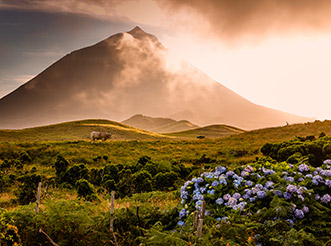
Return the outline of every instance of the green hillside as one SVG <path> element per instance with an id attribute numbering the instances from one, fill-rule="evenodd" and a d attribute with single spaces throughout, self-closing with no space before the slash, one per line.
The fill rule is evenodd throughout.
<path id="1" fill-rule="evenodd" d="M 122 122 L 124 124 L 137 128 L 146 130 L 152 132 L 160 133 L 175 132 L 193 129 L 200 127 L 186 120 L 182 120 L 178 121 L 175 120 L 170 118 L 156 117 L 152 117 L 139 114 L 137 114 Z"/>
<path id="2" fill-rule="evenodd" d="M 131 127 L 117 122 L 106 120 L 97 119 L 95 120 L 85 120 L 69 122 L 57 124 L 19 130 L 0 130 L 0 141 L 57 141 L 80 140 L 88 140 L 91 131 L 104 131 L 112 133 L 112 139 L 119 140 L 133 140 L 131 139 L 140 140 L 164 139 L 168 137 L 155 133 L 153 133 Z"/>
<path id="3" fill-rule="evenodd" d="M 185 131 L 175 132 L 165 134 L 165 135 L 184 138 L 196 138 L 200 136 L 200 137 L 211 138 L 215 138 L 226 137 L 231 135 L 243 133 L 245 131 L 231 126 L 223 125 L 210 125 L 212 126 L 208 126 Z"/>

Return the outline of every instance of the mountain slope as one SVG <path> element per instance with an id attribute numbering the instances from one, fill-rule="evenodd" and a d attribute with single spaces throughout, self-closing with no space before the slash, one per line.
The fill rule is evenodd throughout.
<path id="1" fill-rule="evenodd" d="M 75 51 L 67 55 L 49 67 L 37 76 L 6 96 L 0 99 L 0 128 L 21 128 L 74 120 L 90 118 L 103 118 L 120 121 L 136 114 L 166 117 L 172 116 L 176 120 L 184 119 L 199 125 L 224 124 L 231 125 L 244 129 L 252 129 L 282 125 L 286 123 L 305 122 L 310 119 L 285 113 L 253 104 L 214 80 L 190 64 L 179 59 L 162 46 L 156 37 L 143 31 L 138 26 L 131 31 L 114 35 L 92 46 Z"/>
<path id="2" fill-rule="evenodd" d="M 0 130 L 0 141 L 50 141 L 89 140 L 91 131 L 104 131 L 112 133 L 111 140 L 154 140 L 167 139 L 167 136 L 149 132 L 131 127 L 117 122 L 106 120 L 94 120 L 86 120 L 69 122 L 39 127 L 16 130 Z"/>
<path id="3" fill-rule="evenodd" d="M 143 129 L 148 131 L 160 133 L 173 132 L 182 131 L 192 129 L 200 127 L 198 126 L 193 124 L 188 121 L 184 120 L 177 121 L 169 118 L 153 117 L 146 116 L 139 114 L 133 116 L 126 120 L 122 121 L 122 123 L 136 128 Z"/>

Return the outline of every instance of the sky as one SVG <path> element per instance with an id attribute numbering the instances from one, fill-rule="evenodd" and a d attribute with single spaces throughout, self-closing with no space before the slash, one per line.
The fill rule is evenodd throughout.
<path id="1" fill-rule="evenodd" d="M 203 0 L 34 0 L 0 0 L 0 98 L 6 95 L 38 74 L 63 56 L 75 50 L 92 45 L 116 33 L 130 30 L 137 25 L 147 32 L 156 35 L 165 47 L 182 57 L 225 86 L 254 103 L 287 112 L 322 120 L 331 118 L 330 98 L 331 86 L 331 1 L 326 0 Z"/>

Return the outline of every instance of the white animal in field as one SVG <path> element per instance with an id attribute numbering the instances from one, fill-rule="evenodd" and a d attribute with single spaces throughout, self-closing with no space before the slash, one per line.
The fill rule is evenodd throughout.
<path id="1" fill-rule="evenodd" d="M 103 141 L 108 140 L 106 139 L 110 139 L 112 134 L 107 132 L 100 132 L 92 131 L 90 135 L 91 142 L 95 142 L 93 141 L 100 139 Z"/>

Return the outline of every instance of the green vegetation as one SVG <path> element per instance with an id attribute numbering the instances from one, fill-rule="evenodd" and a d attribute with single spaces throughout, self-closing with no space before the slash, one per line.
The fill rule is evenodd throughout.
<path id="1" fill-rule="evenodd" d="M 218 166 L 223 166 L 229 169 L 238 170 L 247 164 L 268 167 L 268 165 L 283 166 L 276 161 L 271 159 L 274 148 L 268 152 L 270 157 L 263 156 L 270 146 L 285 146 L 292 151 L 281 151 L 281 160 L 297 160 L 297 167 L 303 163 L 310 164 L 308 149 L 319 150 L 311 153 L 318 159 L 329 158 L 329 144 L 331 132 L 331 121 L 318 122 L 252 131 L 217 139 L 207 138 L 178 140 L 164 137 L 146 140 L 114 140 L 92 143 L 87 139 L 90 130 L 103 130 L 113 132 L 106 127 L 117 125 L 124 128 L 122 124 L 97 121 L 71 122 L 49 127 L 49 132 L 37 131 L 43 128 L 19 130 L 7 134 L 7 130 L 0 132 L 0 230 L 0 245 L 11 245 L 23 243 L 25 245 L 50 245 L 49 241 L 45 235 L 39 232 L 40 227 L 59 245 L 115 245 L 115 236 L 119 245 L 160 245 L 156 241 L 173 245 L 218 245 L 254 245 L 258 242 L 255 236 L 258 230 L 276 240 L 269 245 L 282 245 L 278 240 L 285 235 L 288 245 L 323 245 L 311 242 L 309 233 L 322 238 L 324 244 L 328 239 L 326 225 L 328 221 L 315 221 L 308 230 L 302 231 L 296 226 L 290 228 L 288 224 L 265 221 L 230 214 L 230 223 L 218 223 L 214 217 L 206 217 L 202 238 L 198 239 L 190 226 L 182 227 L 177 224 L 179 220 L 178 214 L 182 210 L 180 188 L 186 181 L 198 176 L 204 172 L 210 172 Z M 116 198 L 114 218 L 114 234 L 109 232 L 109 200 L 112 189 L 116 191 Z M 42 188 L 40 213 L 34 211 L 38 182 L 42 181 Z M 322 214 L 325 208 L 315 204 Z M 192 216 L 188 216 L 187 225 L 191 224 Z M 320 195 L 326 194 L 326 190 L 319 190 Z M 58 130 L 67 128 L 65 133 Z M 289 233 L 281 234 L 289 228 Z M 274 184 L 279 181 L 275 176 Z M 295 244 L 295 240 L 304 244 Z"/>
<path id="2" fill-rule="evenodd" d="M 326 136 L 322 132 L 317 140 L 315 136 L 297 137 L 293 140 L 285 141 L 281 143 L 273 143 L 275 144 L 268 143 L 264 144 L 261 150 L 263 154 L 272 158 L 278 161 L 286 161 L 293 164 L 301 162 L 303 159 L 307 159 L 308 163 L 313 166 L 317 167 L 322 165 L 323 161 L 331 158 L 331 138 Z"/>
<path id="3" fill-rule="evenodd" d="M 90 132 L 95 131 L 103 131 L 112 133 L 112 139 L 128 140 L 137 139 L 135 140 L 158 139 L 165 139 L 169 137 L 154 133 L 149 132 L 135 128 L 117 122 L 106 120 L 83 120 L 81 121 L 76 121 L 33 128 L 29 128 L 21 130 L 0 130 L 0 141 L 58 141 L 81 140 L 88 140 L 90 137 Z"/>
<path id="4" fill-rule="evenodd" d="M 170 133 L 166 133 L 165 135 L 176 137 L 187 138 L 199 138 L 201 139 L 206 137 L 207 138 L 216 138 L 225 137 L 245 132 L 242 130 L 231 126 L 223 125 L 211 125 L 209 126 L 203 127 L 190 130 L 183 131 Z"/>

